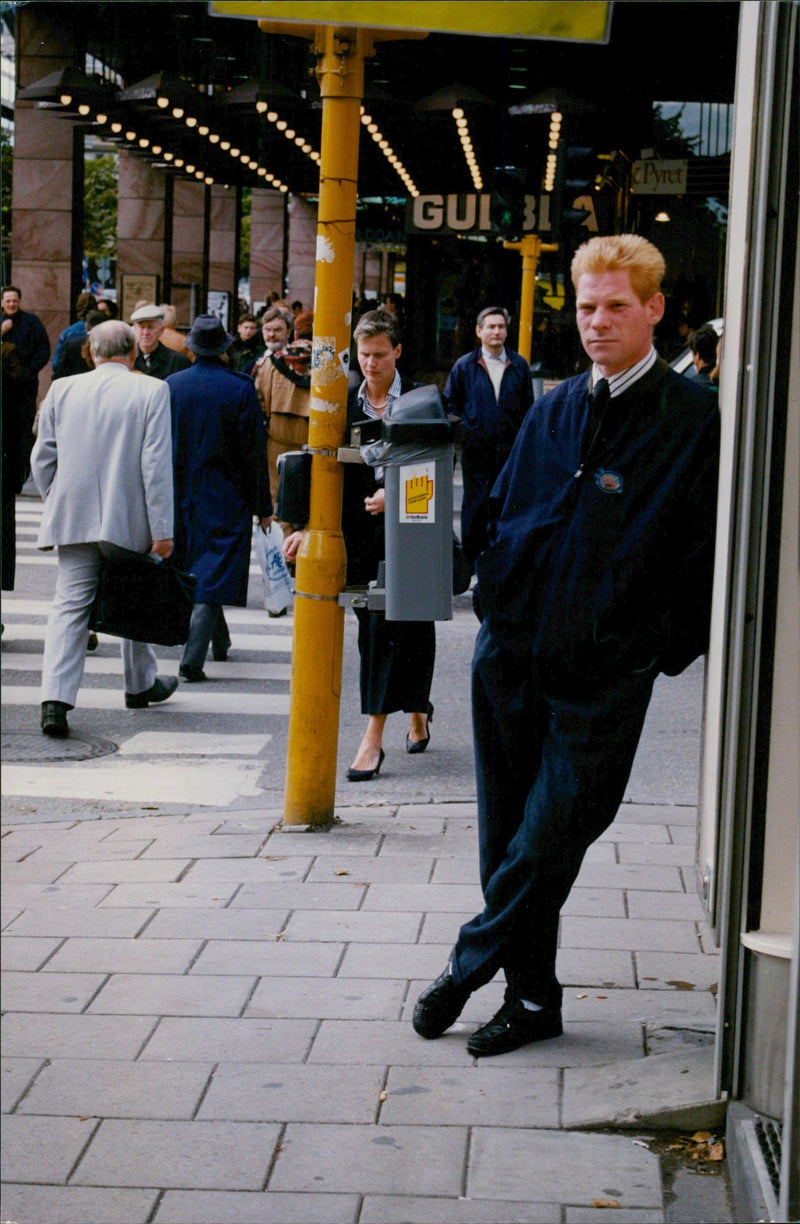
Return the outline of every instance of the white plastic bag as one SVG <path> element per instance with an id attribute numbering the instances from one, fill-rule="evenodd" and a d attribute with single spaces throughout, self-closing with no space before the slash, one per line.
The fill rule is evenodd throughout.
<path id="1" fill-rule="evenodd" d="M 284 612 L 293 604 L 293 584 L 282 551 L 284 538 L 282 529 L 277 522 L 273 522 L 265 533 L 259 525 L 255 532 L 255 545 L 261 567 L 264 595 L 264 603 L 266 610 L 274 615 Z"/>

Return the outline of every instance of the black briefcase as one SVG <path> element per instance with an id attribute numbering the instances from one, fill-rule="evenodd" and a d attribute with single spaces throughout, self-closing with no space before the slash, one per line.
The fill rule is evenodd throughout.
<path id="1" fill-rule="evenodd" d="M 90 615 L 89 630 L 132 640 L 165 646 L 181 645 L 187 642 L 197 580 L 194 575 L 183 573 L 166 562 L 155 562 L 150 555 L 139 558 L 112 556 L 105 559 L 100 573 L 97 591 Z"/>

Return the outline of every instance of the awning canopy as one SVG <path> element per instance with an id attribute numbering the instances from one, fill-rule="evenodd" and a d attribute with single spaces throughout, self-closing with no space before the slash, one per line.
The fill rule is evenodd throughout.
<path id="1" fill-rule="evenodd" d="M 608 44 L 434 33 L 422 40 L 381 41 L 367 65 L 358 188 L 362 197 L 400 199 L 421 192 L 473 192 L 478 181 L 491 190 L 493 167 L 524 166 L 534 181 L 544 173 L 550 111 L 540 100 L 550 97 L 563 109 L 566 140 L 607 152 L 621 148 L 634 158 L 649 141 L 653 100 L 732 101 L 739 4 L 737 3 L 615 3 Z M 173 173 L 220 183 L 278 188 L 302 195 L 317 191 L 321 109 L 310 43 L 301 37 L 262 33 L 255 18 L 220 16 L 204 3 L 81 3 L 47 4 L 48 18 L 73 31 L 90 58 L 76 65 L 69 82 L 58 72 L 30 86 L 18 96 L 50 106 Z"/>

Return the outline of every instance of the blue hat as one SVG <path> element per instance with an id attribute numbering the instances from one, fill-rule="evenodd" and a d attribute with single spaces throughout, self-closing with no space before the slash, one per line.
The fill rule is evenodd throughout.
<path id="1" fill-rule="evenodd" d="M 185 341 L 187 349 L 200 356 L 216 356 L 226 351 L 232 343 L 232 338 L 227 334 L 221 321 L 216 315 L 207 314 L 197 316 Z"/>

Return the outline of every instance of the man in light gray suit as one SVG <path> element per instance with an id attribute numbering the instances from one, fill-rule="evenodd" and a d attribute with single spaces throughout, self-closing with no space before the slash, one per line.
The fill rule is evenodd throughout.
<path id="1" fill-rule="evenodd" d="M 150 552 L 166 560 L 173 550 L 173 485 L 169 390 L 160 380 L 132 372 L 135 350 L 134 331 L 124 322 L 110 321 L 94 327 L 89 337 L 96 369 L 54 382 L 42 403 L 38 434 L 31 458 L 32 475 L 45 504 L 37 544 L 42 550 L 58 546 L 58 574 L 56 592 L 46 630 L 41 688 L 43 734 L 58 737 L 69 735 L 66 713 L 74 707 L 83 673 L 89 618 L 104 555 Z M 165 700 L 176 690 L 177 678 L 158 679 L 156 655 L 151 645 L 122 639 L 126 707 L 139 708 Z"/>

